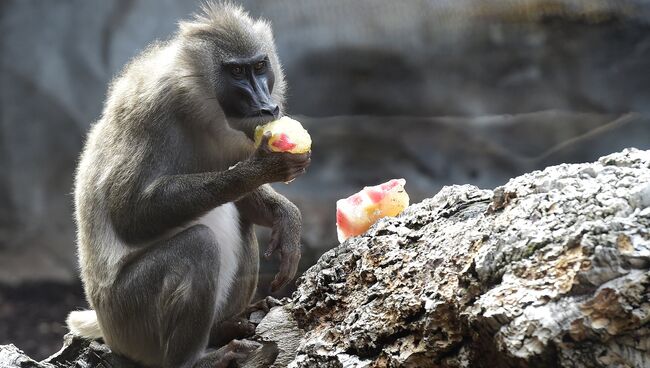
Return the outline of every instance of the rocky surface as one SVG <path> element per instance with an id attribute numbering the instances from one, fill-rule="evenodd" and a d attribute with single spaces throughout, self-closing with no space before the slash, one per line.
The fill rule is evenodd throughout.
<path id="1" fill-rule="evenodd" d="M 39 362 L 30 358 L 14 345 L 6 345 L 0 346 L 0 368 L 42 368 L 77 367 L 92 368 L 96 367 L 127 368 L 141 368 L 140 366 L 111 352 L 110 348 L 106 345 L 98 341 L 92 341 L 78 338 L 69 334 L 64 337 L 64 341 L 62 349 L 45 360 Z"/>
<path id="2" fill-rule="evenodd" d="M 411 207 L 399 218 L 383 221 L 364 236 L 355 238 L 328 252 L 303 276 L 288 308 L 305 333 L 292 366 L 481 366 L 482 359 L 490 366 L 617 366 L 644 367 L 649 363 L 650 281 L 647 276 L 650 262 L 650 151 L 627 151 L 602 158 L 596 164 L 562 165 L 522 176 L 491 192 L 466 185 L 447 187 L 433 198 Z"/>
<path id="3" fill-rule="evenodd" d="M 648 367 L 650 358 L 650 151 L 629 150 L 604 157 L 594 164 L 561 165 L 523 175 L 492 191 L 469 186 L 447 186 L 434 197 L 410 207 L 398 218 L 382 221 L 363 236 L 357 237 L 326 253 L 302 278 L 288 308 L 305 333 L 291 367 L 331 366 L 368 367 L 372 366 L 451 367 L 483 366 L 516 367 Z"/>
<path id="4" fill-rule="evenodd" d="M 260 320 L 254 338 L 278 356 L 273 363 L 259 364 L 260 356 L 253 356 L 243 367 L 557 367 L 648 367 L 650 357 L 650 152 L 631 149 L 604 157 L 590 164 L 564 164 L 522 175 L 491 191 L 469 185 L 444 187 L 437 195 L 409 207 L 400 217 L 381 220 L 364 235 L 350 239 L 324 254 L 299 280 L 297 291 Z M 0 347 L 0 365 L 27 359 L 11 346 Z M 71 344 L 84 359 L 89 348 L 105 352 L 102 359 L 113 359 L 102 344 L 80 345 Z M 54 362 L 52 357 L 41 366 Z"/>

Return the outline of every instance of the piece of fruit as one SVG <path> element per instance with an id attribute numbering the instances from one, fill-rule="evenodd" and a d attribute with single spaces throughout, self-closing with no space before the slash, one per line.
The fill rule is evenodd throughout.
<path id="1" fill-rule="evenodd" d="M 366 187 L 359 192 L 345 199 L 338 200 L 336 214 L 338 239 L 341 243 L 348 238 L 354 236 L 359 235 L 367 231 L 375 222 L 381 218 L 389 216 L 398 216 L 409 204 L 409 197 L 404 188 L 405 183 L 405 179 L 393 179 L 385 183 L 376 186 Z"/>
<path id="2" fill-rule="evenodd" d="M 282 118 L 257 127 L 254 136 L 255 146 L 258 147 L 261 143 L 263 135 L 267 132 L 271 132 L 272 136 L 269 140 L 269 148 L 275 152 L 286 152 L 298 154 L 311 151 L 311 138 L 309 134 L 302 126 L 299 122 L 284 115 Z"/>

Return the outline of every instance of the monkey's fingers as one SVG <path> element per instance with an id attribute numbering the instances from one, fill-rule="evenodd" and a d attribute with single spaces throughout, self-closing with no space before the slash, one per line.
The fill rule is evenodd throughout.
<path id="1" fill-rule="evenodd" d="M 311 158 L 306 158 L 308 159 L 296 165 L 297 167 L 301 167 L 301 168 L 305 169 L 310 166 L 311 162 Z"/>
<path id="2" fill-rule="evenodd" d="M 296 171 L 301 173 L 307 171 L 305 170 L 309 167 L 311 159 L 307 159 L 309 160 L 303 162 L 297 163 L 291 166 L 289 170 L 290 171 L 292 172 Z"/>
<path id="3" fill-rule="evenodd" d="M 298 174 L 299 175 L 305 172 L 309 165 L 309 162 L 303 162 L 301 163 L 292 165 L 286 169 L 287 174 L 290 175 Z"/>
<path id="4" fill-rule="evenodd" d="M 236 362 L 240 363 L 248 357 L 253 352 L 261 347 L 261 344 L 250 340 L 233 340 L 213 353 L 211 354 L 218 358 L 211 362 L 211 366 L 218 368 L 226 368 L 232 365 L 230 363 Z"/>
<path id="5" fill-rule="evenodd" d="M 239 353 L 249 353 L 263 346 L 259 343 L 251 340 L 244 340 L 246 339 L 240 340 L 236 339 L 229 342 L 226 346 L 224 350 Z"/>
<path id="6" fill-rule="evenodd" d="M 299 176 L 306 172 L 306 168 L 296 168 L 291 170 L 290 171 L 288 175 L 287 174 L 286 180 L 283 181 L 288 184 Z"/>
<path id="7" fill-rule="evenodd" d="M 270 148 L 269 145 L 270 138 L 272 137 L 272 134 L 269 130 L 262 135 L 262 137 L 259 145 L 256 150 L 264 154 L 269 154 L 273 152 Z"/>
<path id="8" fill-rule="evenodd" d="M 278 290 L 283 287 L 291 281 L 296 274 L 301 254 L 300 250 L 297 249 L 284 254 L 281 263 L 279 272 L 276 275 L 271 285 L 271 291 L 274 292 Z"/>
<path id="9" fill-rule="evenodd" d="M 217 351 L 217 353 L 221 353 L 223 357 L 221 361 L 217 362 L 216 367 L 229 367 L 232 362 L 236 361 L 241 363 L 245 359 L 254 351 L 262 347 L 262 344 L 254 341 L 248 340 L 233 340 L 227 344 Z"/>
<path id="10" fill-rule="evenodd" d="M 293 165 L 303 165 L 307 164 L 308 165 L 311 161 L 311 151 L 308 152 L 300 154 L 287 153 L 283 153 L 281 154 L 285 155 L 285 160 Z"/>
<path id="11" fill-rule="evenodd" d="M 261 146 L 267 148 L 268 148 L 268 144 L 272 136 L 272 132 L 268 131 L 264 133 L 261 140 Z"/>

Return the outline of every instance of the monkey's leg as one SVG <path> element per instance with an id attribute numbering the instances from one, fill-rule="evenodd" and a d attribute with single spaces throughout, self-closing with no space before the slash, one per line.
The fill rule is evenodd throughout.
<path id="1" fill-rule="evenodd" d="M 113 287 L 109 299 L 97 309 L 103 328 L 108 327 L 105 336 L 109 345 L 116 351 L 145 364 L 173 368 L 190 368 L 204 359 L 209 333 L 215 317 L 217 292 L 219 285 L 219 248 L 212 230 L 202 225 L 195 225 L 169 239 L 153 245 L 135 255 L 123 267 Z M 222 361 L 235 359 L 234 354 L 221 355 Z M 214 364 L 220 362 L 213 353 L 210 360 Z"/>

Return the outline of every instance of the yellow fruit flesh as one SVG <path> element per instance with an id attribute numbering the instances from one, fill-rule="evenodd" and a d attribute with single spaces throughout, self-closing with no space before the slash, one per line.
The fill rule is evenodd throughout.
<path id="1" fill-rule="evenodd" d="M 269 140 L 269 147 L 272 151 L 279 152 L 287 152 L 297 154 L 309 152 L 311 149 L 311 138 L 308 132 L 302 126 L 299 122 L 286 116 L 256 128 L 254 136 L 255 146 L 259 148 L 263 135 L 267 132 L 271 132 L 271 137 Z"/>

